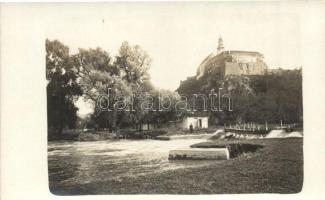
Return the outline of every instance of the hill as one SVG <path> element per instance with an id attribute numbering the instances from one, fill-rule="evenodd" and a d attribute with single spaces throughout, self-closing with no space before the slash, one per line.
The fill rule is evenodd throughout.
<path id="1" fill-rule="evenodd" d="M 303 123 L 302 90 L 302 72 L 300 68 L 295 70 L 284 70 L 280 73 L 268 73 L 264 75 L 253 76 L 231 75 L 223 77 L 218 74 L 213 72 L 205 74 L 203 77 L 197 80 L 195 77 L 190 77 L 186 80 L 182 82 L 176 92 L 189 98 L 195 94 L 204 94 L 208 95 L 212 89 L 219 90 L 217 89 L 222 88 L 223 94 L 229 94 L 231 97 L 232 112 L 228 110 L 227 98 L 220 97 L 223 102 L 222 112 L 216 112 L 208 109 L 207 114 L 209 115 L 211 124 L 218 124 L 238 122 L 250 122 L 265 123 L 263 122 L 279 123 L 281 119 L 284 123 Z M 211 102 L 207 101 L 209 109 L 211 106 Z M 202 106 L 197 110 L 203 111 Z"/>

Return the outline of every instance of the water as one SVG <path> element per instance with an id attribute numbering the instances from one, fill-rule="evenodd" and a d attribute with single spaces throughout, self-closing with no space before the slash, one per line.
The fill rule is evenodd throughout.
<path id="1" fill-rule="evenodd" d="M 303 137 L 303 134 L 300 132 L 295 132 L 297 131 L 291 132 L 289 132 L 289 133 L 284 130 L 273 130 L 265 136 L 267 137 L 265 138 L 281 138 L 296 137 Z"/>
<path id="2" fill-rule="evenodd" d="M 165 141 L 155 140 L 121 140 L 86 142 L 49 142 L 48 149 L 48 156 L 49 174 L 50 182 L 62 186 L 70 186 L 74 184 L 87 183 L 112 179 L 118 180 L 122 177 L 135 177 L 152 173 L 159 173 L 163 171 L 191 167 L 198 167 L 217 162 L 215 161 L 169 161 L 168 156 L 169 150 L 187 148 L 193 144 L 206 141 L 205 137 L 198 139 L 181 139 Z"/>

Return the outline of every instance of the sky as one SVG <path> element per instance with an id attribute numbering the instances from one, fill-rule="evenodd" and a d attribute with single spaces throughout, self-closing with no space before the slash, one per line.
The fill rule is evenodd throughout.
<path id="1" fill-rule="evenodd" d="M 70 53 L 77 53 L 79 48 L 93 48 L 100 47 L 108 52 L 114 58 L 122 42 L 127 41 L 131 44 L 138 44 L 146 51 L 152 59 L 150 71 L 152 83 L 158 88 L 174 90 L 179 86 L 180 81 L 196 74 L 196 69 L 205 57 L 216 51 L 219 35 L 223 38 L 225 50 L 237 50 L 258 51 L 263 54 L 269 68 L 282 68 L 293 69 L 301 66 L 301 37 L 299 11 L 299 5 L 288 4 L 279 2 L 267 3 L 222 2 L 216 3 L 185 3 L 180 2 L 176 3 L 128 3 L 86 4 L 77 6 L 68 4 L 56 5 L 41 10 L 48 24 L 46 28 L 46 37 L 50 39 L 57 39 L 70 47 Z M 83 114 L 90 111 L 81 105 Z"/>

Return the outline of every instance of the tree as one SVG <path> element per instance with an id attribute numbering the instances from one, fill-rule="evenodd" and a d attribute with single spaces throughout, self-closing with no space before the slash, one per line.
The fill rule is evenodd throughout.
<path id="1" fill-rule="evenodd" d="M 301 69 L 297 70 L 281 70 L 280 73 L 274 74 L 268 74 L 261 76 L 228 76 L 222 77 L 216 74 L 208 73 L 198 80 L 197 81 L 194 77 L 182 82 L 177 91 L 189 97 L 195 93 L 208 94 L 211 89 L 218 89 L 220 86 L 225 92 L 230 94 L 233 102 L 233 111 L 229 112 L 224 110 L 223 112 L 210 112 L 209 116 L 220 123 L 246 122 L 251 121 L 262 123 L 266 122 L 275 123 L 279 123 L 281 119 L 285 123 L 301 123 L 303 114 L 302 103 L 302 78 Z"/>
<path id="2" fill-rule="evenodd" d="M 48 81 L 47 88 L 47 98 L 48 104 L 47 108 L 48 114 L 48 128 L 49 133 L 54 133 L 60 135 L 64 127 L 74 128 L 76 124 L 77 116 L 76 111 L 77 113 L 78 108 L 73 104 L 82 93 L 82 91 L 77 82 L 77 78 L 76 69 L 74 69 L 69 56 L 69 48 L 58 41 L 57 40 L 51 41 L 47 39 L 46 42 L 46 77 Z"/>
<path id="3" fill-rule="evenodd" d="M 149 83 L 150 77 L 148 71 L 150 67 L 151 61 L 151 59 L 145 51 L 141 49 L 140 45 L 130 46 L 128 42 L 123 42 L 119 50 L 119 54 L 116 56 L 116 60 L 114 64 L 117 68 L 121 70 L 121 77 L 129 83 L 132 84 L 140 84 L 140 85 L 144 84 L 143 86 Z"/>
<path id="4" fill-rule="evenodd" d="M 99 48 L 86 50 L 84 49 L 79 49 L 79 53 L 73 56 L 75 68 L 78 69 L 79 81 L 84 93 L 84 98 L 93 102 L 96 106 L 93 115 L 93 121 L 97 122 L 98 128 L 109 128 L 116 131 L 122 124 L 129 124 L 133 123 L 137 124 L 143 122 L 144 113 L 140 108 L 142 102 L 135 98 L 134 107 L 136 112 L 121 110 L 117 112 L 115 108 L 116 104 L 121 103 L 121 99 L 115 99 L 118 97 L 125 97 L 124 101 L 134 93 L 144 95 L 148 93 L 153 88 L 150 79 L 148 71 L 151 60 L 147 53 L 141 49 L 138 45 L 134 46 L 130 46 L 127 42 L 123 42 L 114 63 L 108 53 Z M 110 99 L 108 107 L 109 111 L 102 111 L 96 104 L 99 96 L 108 93 L 108 89 L 110 89 Z"/>
<path id="5" fill-rule="evenodd" d="M 129 115 L 127 118 L 129 124 L 136 124 L 136 128 L 137 127 L 146 121 L 146 114 L 141 106 L 142 102 L 142 98 L 150 94 L 154 88 L 153 87 L 150 81 L 149 71 L 151 63 L 151 59 L 147 53 L 138 45 L 131 46 L 128 42 L 123 42 L 116 57 L 114 64 L 120 71 L 120 76 L 122 80 L 124 80 L 129 87 L 133 94 L 140 95 L 134 99 L 133 105 L 135 112 L 124 113 Z"/>
<path id="6" fill-rule="evenodd" d="M 162 124 L 170 121 L 174 121 L 177 120 L 177 116 L 181 114 L 183 112 L 181 111 L 176 109 L 176 103 L 181 99 L 180 95 L 176 92 L 175 92 L 168 90 L 159 90 L 155 89 L 150 91 L 148 95 L 152 98 L 152 109 L 149 110 L 144 112 L 143 121 L 143 123 L 150 123 L 154 124 L 159 127 Z M 143 102 L 147 101 L 146 100 L 145 98 Z M 159 105 L 160 103 L 160 107 L 159 109 Z"/>
<path id="7" fill-rule="evenodd" d="M 97 104 L 98 102 L 98 98 L 102 95 L 108 95 L 108 89 L 111 88 L 109 96 L 125 96 L 130 94 L 129 88 L 126 84 L 126 82 L 121 79 L 120 74 L 120 70 L 114 66 L 111 62 L 111 58 L 107 52 L 99 48 L 94 49 L 79 49 L 79 53 L 73 56 L 73 62 L 76 69 L 78 69 L 79 83 L 82 88 L 84 92 L 83 98 L 91 102 L 95 105 L 94 107 L 93 120 L 97 125 L 98 128 L 107 128 L 114 129 L 116 125 L 117 114 L 118 115 L 112 107 L 116 101 L 114 99 L 110 99 L 110 105 L 103 105 L 103 107 L 107 107 L 106 111 L 102 110 Z M 107 111 L 111 110 L 112 112 Z"/>

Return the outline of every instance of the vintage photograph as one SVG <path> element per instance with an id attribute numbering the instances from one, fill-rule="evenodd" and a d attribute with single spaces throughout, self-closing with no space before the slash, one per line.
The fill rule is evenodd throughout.
<path id="1" fill-rule="evenodd" d="M 56 195 L 164 194 L 209 194 L 276 193 L 287 194 L 298 193 L 302 190 L 304 174 L 303 140 L 304 136 L 303 99 L 303 69 L 300 18 L 288 9 L 282 9 L 280 2 L 259 3 L 255 2 L 140 2 L 126 3 L 87 4 L 76 6 L 56 5 L 53 9 L 60 11 L 60 17 L 50 19 L 44 42 L 46 69 L 47 117 L 47 135 L 48 141 L 47 154 L 49 190 Z"/>

